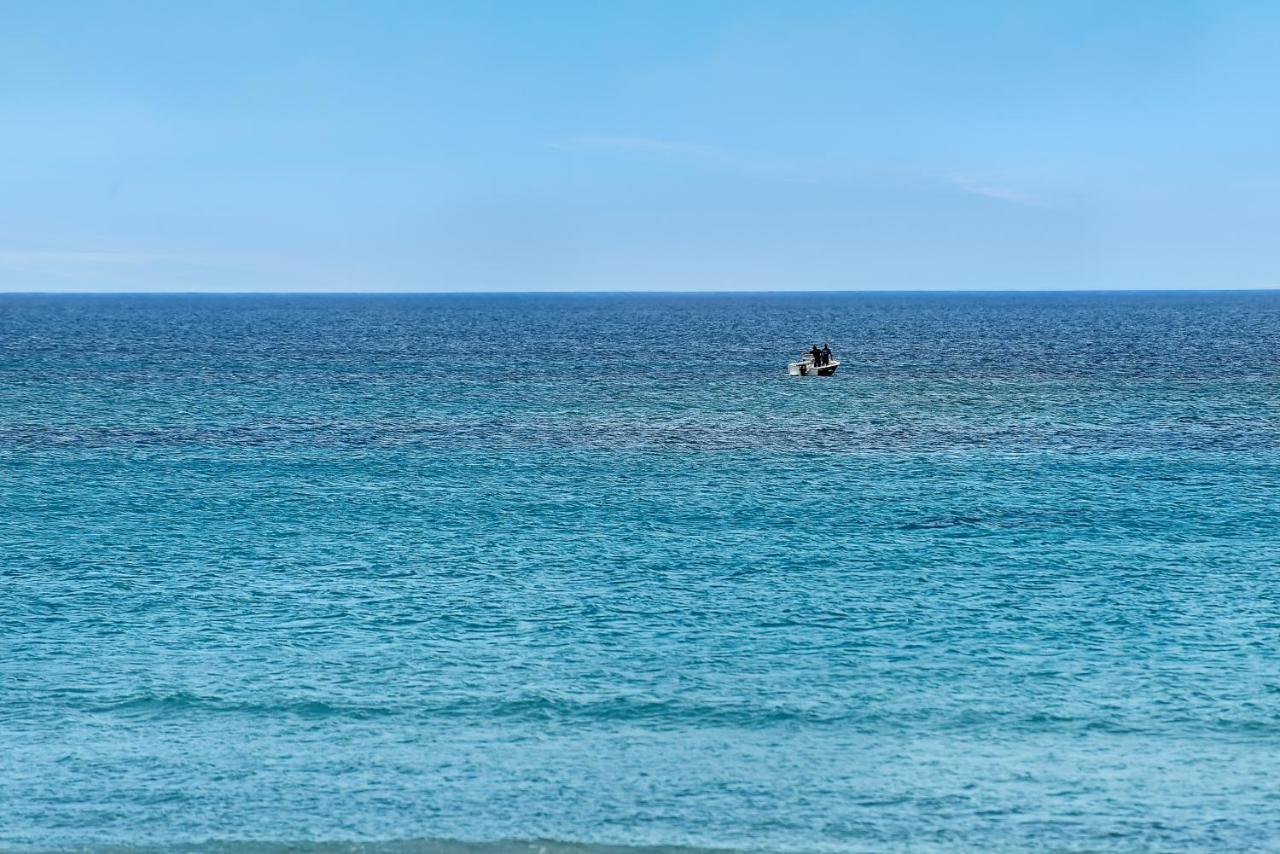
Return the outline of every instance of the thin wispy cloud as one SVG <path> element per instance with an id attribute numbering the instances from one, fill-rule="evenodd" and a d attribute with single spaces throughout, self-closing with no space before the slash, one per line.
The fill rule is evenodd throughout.
<path id="1" fill-rule="evenodd" d="M 737 153 L 721 147 L 647 137 L 605 136 L 584 136 L 552 140 L 547 143 L 550 148 L 566 151 L 595 151 L 638 152 L 666 155 L 727 158 L 737 157 Z"/>
<path id="2" fill-rule="evenodd" d="M 11 270 L 49 271 L 102 266 L 144 266 L 171 261 L 190 261 L 181 256 L 151 252 L 85 250 L 0 250 L 0 267 Z"/>
<path id="3" fill-rule="evenodd" d="M 112 277 L 127 276 L 203 265 L 206 261 L 185 255 L 147 251 L 87 249 L 78 250 L 28 249 L 0 249 L 0 272 L 68 280 L 91 279 L 99 276 Z"/>
<path id="4" fill-rule="evenodd" d="M 548 146 L 561 151 L 647 156 L 656 159 L 757 178 L 802 183 L 857 183 L 869 180 L 886 180 L 907 185 L 921 182 L 936 187 L 940 179 L 928 175 L 913 174 L 898 167 L 874 168 L 865 164 L 856 167 L 847 162 L 834 163 L 828 158 L 800 157 L 753 152 L 676 140 L 637 136 L 582 136 L 549 141 Z M 1042 207 L 1048 203 L 1044 198 L 1004 181 L 972 175 L 955 175 L 941 179 L 943 184 L 975 196 L 1021 206 Z"/>
<path id="5" fill-rule="evenodd" d="M 1041 198 L 1023 190 L 969 176 L 953 176 L 949 182 L 954 186 L 967 193 L 1012 204 L 1036 207 L 1044 206 L 1046 202 Z"/>
<path id="6" fill-rule="evenodd" d="M 639 136 L 582 136 L 549 140 L 547 147 L 566 152 L 644 156 L 676 164 L 779 181 L 805 183 L 831 180 L 838 177 L 838 172 L 817 159 L 757 152 L 685 141 Z"/>

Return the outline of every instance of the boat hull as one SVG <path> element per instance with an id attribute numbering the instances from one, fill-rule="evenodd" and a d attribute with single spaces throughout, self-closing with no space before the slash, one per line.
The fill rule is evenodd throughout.
<path id="1" fill-rule="evenodd" d="M 824 365 L 816 366 L 810 360 L 806 360 L 789 364 L 788 369 L 789 374 L 793 376 L 833 376 L 841 363 L 834 360 Z"/>

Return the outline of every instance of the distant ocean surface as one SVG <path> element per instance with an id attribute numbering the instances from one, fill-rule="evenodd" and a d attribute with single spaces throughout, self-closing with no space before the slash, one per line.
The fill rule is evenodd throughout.
<path id="1" fill-rule="evenodd" d="M 520 296 L 0 296 L 0 849 L 227 852 L 628 852 L 635 846 L 781 851 L 1280 850 L 1280 293 Z M 789 378 L 785 363 L 828 335 L 843 366 L 833 379 Z"/>

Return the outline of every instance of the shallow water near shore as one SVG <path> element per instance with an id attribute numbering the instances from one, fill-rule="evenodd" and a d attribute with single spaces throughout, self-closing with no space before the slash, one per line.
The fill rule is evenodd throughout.
<path id="1" fill-rule="evenodd" d="M 225 851 L 623 852 L 676 848 L 765 850 L 1239 850 L 1280 848 L 1280 433 L 1280 293 L 480 296 L 0 296 L 0 848 Z M 788 378 L 785 364 L 826 334 L 844 366 L 832 379 Z"/>

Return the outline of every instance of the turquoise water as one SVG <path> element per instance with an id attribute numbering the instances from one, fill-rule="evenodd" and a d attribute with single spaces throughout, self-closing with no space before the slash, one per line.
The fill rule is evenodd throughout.
<path id="1" fill-rule="evenodd" d="M 382 852 L 606 852 L 610 845 L 775 850 L 1258 850 L 1280 845 L 1280 293 L 1270 294 L 313 297 L 0 297 L 0 848 L 255 852 L 355 850 Z M 831 380 L 788 378 L 784 363 L 827 334 L 845 365 Z"/>

